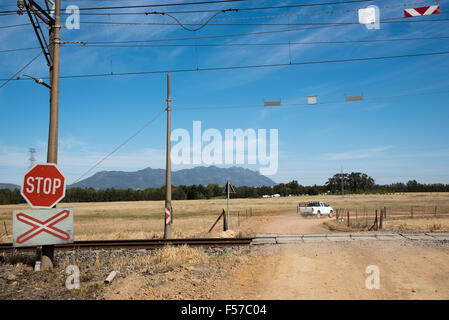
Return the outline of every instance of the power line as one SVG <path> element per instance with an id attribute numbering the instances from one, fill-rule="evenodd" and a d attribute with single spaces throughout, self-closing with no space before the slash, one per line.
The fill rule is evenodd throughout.
<path id="1" fill-rule="evenodd" d="M 0 50 L 0 53 L 4 53 L 20 51 L 25 51 L 29 50 L 42 49 L 39 47 L 31 47 L 29 48 L 18 48 L 14 49 Z"/>
<path id="2" fill-rule="evenodd" d="M 79 46 L 82 48 L 87 48 L 91 47 L 100 48 L 104 47 L 105 48 L 129 48 L 152 47 L 218 47 L 253 46 L 273 46 L 296 45 L 308 45 L 331 44 L 365 43 L 389 42 L 406 41 L 418 41 L 444 39 L 448 39 L 449 36 L 436 36 L 434 37 L 427 37 L 405 38 L 378 39 L 356 40 L 347 40 L 325 41 L 318 41 L 296 42 L 277 42 L 255 43 L 223 43 L 201 44 L 167 44 L 145 45 L 92 45 L 88 44 Z M 73 47 L 71 46 L 64 46 L 67 47 Z"/>
<path id="3" fill-rule="evenodd" d="M 371 2 L 375 0 L 360 0 L 358 1 L 344 1 L 335 3 L 329 2 L 330 3 L 308 4 L 293 5 L 275 6 L 266 7 L 246 8 L 227 8 L 237 11 L 251 11 L 258 10 L 281 9 L 318 6 L 336 4 L 349 4 L 359 2 Z M 119 16 L 128 15 L 140 15 L 144 14 L 147 15 L 153 12 L 146 12 L 127 12 L 105 13 L 83 13 L 83 15 L 99 16 L 110 15 L 115 15 Z M 164 11 L 164 13 L 175 14 L 181 14 L 204 13 L 212 13 L 217 12 L 222 10 L 220 9 L 205 9 L 201 10 L 194 10 L 172 11 Z M 399 7 L 412 6 L 418 4 L 439 3 L 440 0 L 429 0 L 426 2 L 422 2 L 406 3 L 394 5 L 377 6 L 380 8 L 386 8 Z M 344 10 L 335 10 L 324 12 L 316 12 L 297 14 L 291 14 L 299 16 L 303 15 L 330 14 L 346 12 L 355 12 L 359 9 L 346 9 Z M 280 14 L 282 15 L 277 16 L 286 16 L 290 14 Z"/>
<path id="4" fill-rule="evenodd" d="M 174 26 L 178 25 L 185 26 L 205 26 L 206 24 L 209 26 L 250 26 L 252 27 L 257 26 L 289 26 L 326 25 L 336 26 L 341 25 L 359 25 L 359 22 L 318 22 L 296 23 L 208 23 L 210 22 L 204 23 L 195 22 L 187 23 L 183 22 L 170 15 L 173 18 L 178 22 L 125 22 L 89 21 L 81 21 L 81 23 L 84 27 L 119 26 Z M 448 21 L 448 19 L 420 20 L 410 20 L 409 19 L 402 21 L 396 21 L 399 23 L 428 22 L 435 22 Z M 404 17 L 392 18 L 380 20 L 383 23 L 397 23 L 392 20 L 402 20 Z M 32 25 L 28 23 L 29 24 L 24 24 L 5 26 L 0 26 L 0 28 L 11 28 Z M 449 11 L 441 11 L 440 14 L 444 14 L 449 13 Z M 193 30 L 185 29 L 189 31 L 196 31 L 200 29 Z M 165 15 L 162 12 L 157 14 Z M 228 20 L 227 18 L 222 20 Z M 62 28 L 66 28 L 63 25 Z"/>
<path id="5" fill-rule="evenodd" d="M 368 43 L 388 42 L 411 41 L 420 41 L 444 39 L 448 39 L 449 36 L 437 36 L 433 37 L 400 38 L 356 40 L 346 40 L 324 41 L 293 42 L 276 42 L 254 43 L 223 43 L 201 44 L 166 44 L 144 45 L 95 45 L 87 44 L 78 46 L 81 48 L 87 48 L 91 47 L 96 48 L 130 48 L 163 47 L 217 47 L 262 46 L 275 46 L 298 45 L 309 45 L 332 44 Z M 40 49 L 40 47 L 32 47 L 28 48 L 20 48 L 4 50 L 0 50 L 0 53 L 5 53 L 18 51 L 33 50 Z M 63 46 L 66 48 L 73 48 L 72 44 Z"/>
<path id="6" fill-rule="evenodd" d="M 149 45 L 118 45 L 98 44 L 98 45 L 87 43 L 89 44 L 81 43 L 67 43 L 63 44 L 67 48 L 77 45 L 82 48 L 94 47 L 97 48 L 129 48 L 152 47 L 218 47 L 251 46 L 272 46 L 295 45 L 306 45 L 329 44 L 367 43 L 387 42 L 408 41 L 422 41 L 429 40 L 448 39 L 449 36 L 437 36 L 433 37 L 426 37 L 404 38 L 377 39 L 357 40 L 346 40 L 324 41 L 293 42 L 281 42 L 249 43 L 223 43 L 201 44 L 171 44 Z M 18 48 L 14 49 L 0 50 L 0 53 L 40 49 L 40 47 L 30 47 L 28 48 Z"/>
<path id="7" fill-rule="evenodd" d="M 149 14 L 153 14 L 166 15 L 175 20 L 178 25 L 179 25 L 184 29 L 188 31 L 193 31 L 191 32 L 197 31 L 208 25 L 210 21 L 218 15 L 222 13 L 224 13 L 232 11 L 237 11 L 237 9 L 228 9 L 224 10 L 217 12 L 205 21 L 204 23 L 200 24 L 200 26 L 196 28 L 189 28 L 178 19 L 174 16 L 168 13 L 161 12 L 157 12 L 147 13 Z"/>
<path id="8" fill-rule="evenodd" d="M 152 123 L 165 112 L 165 109 L 163 109 L 149 120 L 146 124 L 139 129 L 113 150 L 105 156 L 84 173 L 77 179 L 71 184 L 73 184 L 79 181 L 90 172 L 99 165 L 125 145 L 128 143 L 135 137 Z"/>
<path id="9" fill-rule="evenodd" d="M 0 26 L 0 29 L 3 29 L 12 28 L 25 26 L 32 25 L 29 23 L 26 23 L 22 24 L 11 25 L 5 26 Z"/>
<path id="10" fill-rule="evenodd" d="M 282 104 L 281 106 L 269 107 L 262 105 L 250 105 L 232 106 L 210 107 L 188 107 L 172 108 L 171 111 L 179 111 L 202 110 L 206 110 L 229 109 L 245 109 L 262 108 L 266 109 L 269 108 L 272 110 L 280 110 L 286 107 L 304 106 L 313 107 L 317 105 L 324 105 L 342 103 L 352 103 L 342 100 L 334 100 L 332 101 L 318 102 L 314 104 L 304 103 Z M 393 98 L 398 98 L 414 96 L 442 94 L 449 93 L 449 90 L 445 90 L 441 91 L 436 91 L 417 93 L 412 93 L 406 94 L 385 96 L 381 96 L 369 98 L 365 98 L 362 100 L 355 102 L 362 102 L 366 101 L 386 99 Z"/>
<path id="11" fill-rule="evenodd" d="M 220 35 L 200 36 L 195 37 L 173 38 L 158 39 L 138 40 L 110 41 L 63 41 L 62 44 L 76 44 L 80 45 L 91 44 L 117 44 L 140 43 L 159 42 L 178 41 L 193 40 L 208 39 L 249 36 L 269 34 L 309 30 L 337 27 L 338 26 L 359 25 L 359 23 L 353 22 L 349 22 L 347 23 L 333 24 L 321 26 L 317 26 L 300 28 L 295 28 L 275 30 L 240 33 Z M 434 22 L 449 21 L 449 19 L 435 19 L 431 20 L 421 20 L 399 21 L 385 21 L 382 23 L 400 23 L 421 22 Z"/>
<path id="12" fill-rule="evenodd" d="M 40 53 L 33 58 L 25 65 L 10 78 L 5 81 L 4 83 L 0 85 L 0 89 L 1 88 L 6 85 L 6 84 L 12 80 L 17 77 L 17 75 L 21 73 L 24 70 L 40 56 L 42 52 L 38 52 Z M 2 81 L 6 80 L 5 79 L 0 80 Z"/>
<path id="13" fill-rule="evenodd" d="M 98 21 L 80 22 L 84 25 L 91 24 L 120 26 L 127 25 L 131 26 L 142 25 L 179 25 L 183 26 L 190 25 L 197 25 L 204 26 L 204 23 L 192 22 L 190 23 L 186 22 L 182 22 L 169 14 L 177 12 L 154 12 L 146 12 L 145 15 L 154 14 L 167 15 L 174 19 L 177 23 L 139 22 L 104 22 Z M 357 12 L 359 9 L 351 9 L 347 10 L 336 10 L 321 12 L 314 12 L 295 14 L 284 14 L 268 16 L 239 17 L 237 18 L 213 19 L 215 21 L 244 20 L 254 19 L 277 18 L 275 17 L 294 16 L 314 15 L 327 14 L 332 14 L 346 12 Z M 209 23 L 215 15 L 210 19 L 209 19 L 207 24 L 210 26 L 250 26 L 273 25 L 281 26 L 282 25 L 318 25 L 359 24 L 358 22 L 354 23 L 331 23 L 327 22 L 311 23 L 258 23 L 254 24 L 244 23 L 229 23 L 225 24 L 215 23 Z M 386 8 L 408 6 L 423 4 L 430 4 L 427 2 L 416 2 L 414 3 L 394 5 L 379 6 L 379 8 Z M 400 19 L 404 19 L 404 17 L 394 18 L 384 19 L 380 21 L 386 23 L 386 21 Z M 29 25 L 27 24 L 22 24 L 20 25 L 4 26 L 0 28 L 9 28 Z M 216 11 L 217 13 L 221 13 L 225 11 L 237 11 L 240 9 L 227 9 Z M 431 3 L 439 3 L 440 0 L 430 0 Z M 440 14 L 448 13 L 449 11 L 440 11 Z M 110 12 L 104 15 L 112 16 Z M 407 23 L 412 21 L 409 17 Z M 433 20 L 436 21 L 447 21 L 445 20 Z M 416 22 L 423 22 L 423 21 L 413 21 Z M 426 22 L 431 20 L 423 20 Z M 188 29 L 186 30 L 193 31 Z"/>
<path id="14" fill-rule="evenodd" d="M 316 15 L 341 13 L 356 12 L 360 9 L 346 9 L 344 10 L 337 10 L 317 12 L 311 12 L 291 14 L 282 14 L 266 16 L 237 17 L 232 18 L 214 19 L 214 21 L 220 21 L 258 19 L 268 19 L 280 17 Z M 410 6 L 437 3 L 444 0 L 428 0 L 424 2 L 418 2 L 398 4 L 390 5 L 378 6 L 378 8 L 389 8 Z M 133 25 L 176 25 L 177 23 L 172 24 L 170 23 L 138 23 L 130 22 L 126 23 L 114 22 L 108 22 L 112 25 L 126 24 Z M 162 13 L 193 13 L 197 11 L 193 11 L 183 12 L 177 11 L 175 12 L 159 12 Z M 201 25 L 201 23 L 187 23 L 183 22 L 183 25 Z M 260 23 L 255 25 L 287 25 L 285 24 L 266 24 Z M 133 14 L 150 14 L 143 12 L 141 13 L 130 13 Z M 100 24 L 109 24 L 106 22 L 98 22 Z M 84 22 L 81 22 L 93 24 L 97 22 Z M 222 24 L 225 25 L 240 25 L 238 24 Z M 447 11 L 440 11 L 440 13 L 447 13 Z M 112 13 L 102 14 L 110 16 Z M 291 24 L 294 25 L 304 25 L 299 23 L 297 24 Z M 220 24 L 208 24 L 211 25 L 222 25 Z M 243 25 L 252 25 L 254 24 L 240 24 Z M 315 23 L 318 24 L 328 24 L 326 23 Z M 128 13 L 118 13 L 126 15 Z M 313 23 L 309 23 L 305 25 L 314 24 Z"/>
<path id="15" fill-rule="evenodd" d="M 267 10 L 276 9 L 294 8 L 305 7 L 312 7 L 334 5 L 338 5 L 358 3 L 372 2 L 375 0 L 351 0 L 347 1 L 339 1 L 315 3 L 272 6 L 245 8 L 227 8 L 242 11 Z M 224 0 L 222 1 L 211 1 L 195 2 L 179 3 L 163 4 L 143 5 L 127 6 L 107 7 L 85 8 L 79 8 L 80 11 L 103 10 L 129 9 L 159 7 L 180 6 L 204 4 L 231 2 L 241 2 L 247 0 Z M 83 15 L 132 15 L 147 14 L 147 12 L 120 12 L 116 13 L 83 13 Z M 204 9 L 202 10 L 174 11 L 166 12 L 175 14 L 186 13 L 196 13 L 215 12 L 222 11 L 219 9 Z M 0 11 L 1 14 L 5 14 L 16 13 L 17 11 L 12 10 L 8 11 Z"/>
<path id="16" fill-rule="evenodd" d="M 426 89 L 440 87 L 445 87 L 449 86 L 448 81 L 443 83 L 438 83 L 429 85 L 417 86 L 398 88 L 393 88 L 386 90 L 370 90 L 367 92 L 380 92 L 405 91 L 421 89 Z M 214 109 L 228 109 L 251 108 L 267 108 L 267 106 L 258 104 L 256 105 L 224 106 L 212 107 L 184 107 L 174 108 L 171 110 L 191 110 Z M 395 95 L 366 98 L 364 94 L 364 99 L 359 101 L 374 100 L 392 97 L 398 97 L 418 95 L 423 94 L 428 94 L 425 92 L 423 93 L 415 93 L 399 95 Z M 283 103 L 279 106 L 275 106 L 279 108 L 293 106 L 311 106 L 315 105 L 315 104 L 305 103 L 295 103 L 287 104 Z M 333 100 L 331 101 L 317 102 L 316 104 L 322 104 L 338 103 L 345 102 L 345 100 Z M 341 94 L 314 94 L 313 96 L 319 97 L 330 96 L 341 96 Z M 301 96 L 297 97 L 293 97 L 293 99 L 302 98 L 306 98 L 309 96 Z M 280 102 L 290 98 L 282 97 L 284 98 L 279 98 Z M 443 93 L 449 92 L 449 90 L 445 90 L 443 91 L 435 91 Z M 366 90 L 363 90 L 365 94 Z"/>
<path id="17" fill-rule="evenodd" d="M 238 8 L 239 11 L 262 10 L 273 9 L 293 8 L 298 7 L 309 7 L 329 5 L 337 5 L 357 3 L 366 2 L 371 2 L 375 0 L 351 0 L 349 1 L 345 1 L 323 2 L 319 3 L 299 4 L 293 5 L 271 6 L 260 7 L 246 8 Z M 197 2 L 183 3 L 169 4 L 147 5 L 121 6 L 115 7 L 108 7 L 86 8 L 79 8 L 79 10 L 107 10 L 122 9 L 141 8 L 156 7 L 177 6 L 184 5 L 207 4 L 217 3 L 234 2 L 241 2 L 247 0 L 225 0 L 223 1 L 209 1 Z M 193 13 L 210 12 L 219 11 L 219 9 L 211 10 L 196 10 L 193 12 L 188 13 Z"/>
<path id="18" fill-rule="evenodd" d="M 244 2 L 247 0 L 221 0 L 217 1 L 204 1 L 192 2 L 174 3 L 160 4 L 146 5 L 142 5 L 120 6 L 101 7 L 79 8 L 80 11 L 91 10 L 109 10 L 124 9 L 143 8 L 160 7 L 183 6 L 193 5 L 216 4 L 224 3 L 237 2 Z"/>
<path id="19" fill-rule="evenodd" d="M 185 6 L 194 5 L 215 4 L 235 2 L 243 2 L 247 0 L 218 0 L 216 1 L 205 1 L 191 2 L 171 3 L 167 3 L 147 5 L 137 5 L 125 6 L 103 7 L 77 8 L 81 11 L 100 10 L 107 10 L 128 9 L 145 8 L 158 7 L 162 7 Z M 8 10 L 6 11 L 0 11 L 0 13 L 17 13 L 17 10 Z M 44 10 L 49 12 L 52 10 Z M 374 1 L 370 0 L 368 1 Z"/>
<path id="20" fill-rule="evenodd" d="M 97 77 L 120 76 L 143 75 L 151 74 L 172 73 L 194 72 L 203 71 L 216 71 L 231 70 L 254 69 L 259 68 L 280 67 L 306 65 L 313 65 L 333 63 L 358 62 L 365 61 L 371 61 L 393 59 L 412 57 L 420 57 L 442 55 L 449 54 L 449 51 L 441 51 L 443 52 L 420 53 L 389 56 L 384 56 L 360 58 L 337 59 L 331 60 L 324 60 L 300 62 L 270 64 L 248 65 L 237 66 L 217 67 L 198 68 L 190 69 L 182 69 L 149 71 L 133 72 L 111 73 L 89 74 L 60 76 L 60 78 L 70 79 L 71 78 L 90 78 Z M 27 79 L 14 79 L 17 81 L 25 80 Z M 42 79 L 48 79 L 48 77 L 42 77 Z M 5 79 L 0 79 L 1 81 Z"/>

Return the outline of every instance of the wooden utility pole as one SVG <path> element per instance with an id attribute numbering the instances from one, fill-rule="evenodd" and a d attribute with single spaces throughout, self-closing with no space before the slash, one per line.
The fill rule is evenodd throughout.
<path id="1" fill-rule="evenodd" d="M 171 100 L 170 97 L 170 72 L 167 75 L 167 101 L 166 99 L 167 105 L 167 130 L 166 153 L 166 187 L 165 210 L 164 239 L 167 239 L 171 237 L 172 212 L 171 197 L 171 140 L 170 105 Z"/>

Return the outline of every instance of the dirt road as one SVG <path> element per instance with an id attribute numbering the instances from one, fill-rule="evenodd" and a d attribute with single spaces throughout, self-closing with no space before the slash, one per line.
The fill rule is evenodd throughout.
<path id="1" fill-rule="evenodd" d="M 222 291 L 215 298 L 244 299 L 449 299 L 449 244 L 417 243 L 409 241 L 354 241 L 352 242 L 329 242 L 292 244 L 261 246 L 253 249 L 248 261 L 230 274 Z M 321 223 L 330 219 L 326 217 L 319 219 L 312 217 L 304 218 L 293 211 L 281 215 L 261 217 L 251 223 L 254 233 L 264 233 L 287 234 L 330 233 Z M 366 273 L 366 268 L 371 265 L 377 266 L 380 273 L 380 289 L 366 289 L 366 279 L 372 272 Z"/>
<path id="2" fill-rule="evenodd" d="M 188 273 L 179 276 L 171 289 L 163 286 L 145 291 L 151 293 L 140 298 L 149 299 L 224 299 L 240 300 L 245 299 L 280 299 L 284 300 L 307 299 L 449 299 L 449 244 L 438 242 L 414 242 L 406 239 L 399 241 L 386 241 L 314 242 L 295 244 L 268 245 L 254 246 L 248 255 L 241 256 L 239 264 L 221 265 L 222 276 L 211 278 L 206 274 L 201 275 L 201 281 L 196 283 Z M 304 218 L 293 212 L 276 215 L 251 218 L 250 225 L 253 233 L 268 233 L 285 234 L 330 233 L 320 224 L 330 218 Z M 367 272 L 367 266 L 376 266 L 379 271 L 379 289 L 367 289 L 366 282 L 372 271 Z"/>
<path id="3" fill-rule="evenodd" d="M 449 270 L 447 266 L 449 259 L 448 246 L 415 244 L 408 242 L 390 242 L 386 241 L 372 242 L 359 241 L 350 243 L 331 242 L 323 243 L 310 243 L 268 246 L 256 249 L 247 263 L 231 273 L 225 282 L 229 285 L 223 289 L 216 298 L 241 299 L 431 299 L 449 299 Z M 380 289 L 367 289 L 366 280 L 372 272 L 366 274 L 366 268 L 372 264 L 379 268 Z"/>
<path id="4" fill-rule="evenodd" d="M 323 216 L 319 219 L 313 216 L 304 217 L 294 211 L 289 211 L 287 212 L 281 212 L 275 215 L 256 216 L 251 218 L 242 229 L 245 233 L 262 234 L 300 234 L 323 233 L 329 233 L 330 231 L 322 226 L 323 221 L 330 221 L 333 219 Z"/>

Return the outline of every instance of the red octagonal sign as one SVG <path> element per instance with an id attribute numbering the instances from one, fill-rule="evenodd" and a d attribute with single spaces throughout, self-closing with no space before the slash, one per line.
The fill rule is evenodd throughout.
<path id="1" fill-rule="evenodd" d="M 65 178 L 55 164 L 48 163 L 46 164 L 38 164 L 32 167 L 29 171 L 25 173 L 21 189 L 21 194 L 32 208 L 51 208 L 64 198 L 65 194 L 66 184 Z"/>

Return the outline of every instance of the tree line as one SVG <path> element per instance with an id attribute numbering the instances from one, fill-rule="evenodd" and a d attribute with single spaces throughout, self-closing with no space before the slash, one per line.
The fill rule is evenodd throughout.
<path id="1" fill-rule="evenodd" d="M 247 186 L 235 187 L 236 192 L 231 195 L 232 198 L 259 198 L 265 195 L 270 195 L 279 194 L 280 196 L 299 195 L 338 194 L 347 194 L 411 192 L 449 192 L 449 184 L 423 184 L 419 183 L 415 180 L 411 180 L 406 183 L 395 183 L 387 185 L 377 185 L 372 177 L 360 172 L 354 172 L 345 174 L 336 174 L 332 177 L 323 185 L 304 186 L 299 184 L 296 179 L 288 183 L 282 183 L 272 186 L 249 187 Z M 67 189 L 65 198 L 61 202 L 97 202 L 165 200 L 165 187 L 149 188 L 143 190 L 127 189 L 118 189 L 112 188 L 97 190 L 91 188 L 71 188 Z M 225 198 L 224 187 L 217 184 L 210 184 L 206 186 L 200 185 L 192 185 L 188 186 L 182 185 L 172 187 L 172 200 L 210 199 L 215 198 Z M 0 189 L 0 204 L 11 204 L 26 203 L 21 195 L 19 190 Z"/>

